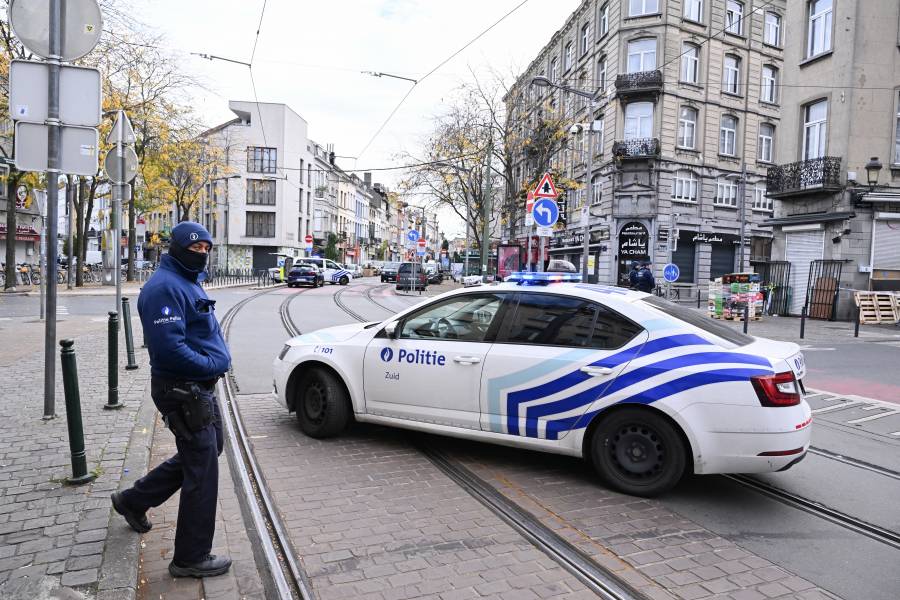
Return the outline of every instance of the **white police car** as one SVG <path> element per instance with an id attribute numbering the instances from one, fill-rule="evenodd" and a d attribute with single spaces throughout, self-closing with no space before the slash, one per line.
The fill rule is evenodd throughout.
<path id="1" fill-rule="evenodd" d="M 697 473 L 769 472 L 787 469 L 804 457 L 810 442 L 811 410 L 803 398 L 804 359 L 796 344 L 749 337 L 698 312 L 640 292 L 579 282 L 573 274 L 514 274 L 506 283 L 456 290 L 425 301 L 383 322 L 347 325 L 321 330 L 290 339 L 273 365 L 278 400 L 297 415 L 302 430 L 313 438 L 338 435 L 350 419 L 587 458 L 611 487 L 636 495 L 654 495 L 673 487 L 687 469 Z"/>

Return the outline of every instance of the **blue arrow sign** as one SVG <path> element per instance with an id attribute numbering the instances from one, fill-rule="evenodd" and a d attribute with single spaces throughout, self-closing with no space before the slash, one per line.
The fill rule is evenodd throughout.
<path id="1" fill-rule="evenodd" d="M 410 230 L 407 235 L 407 240 L 410 242 L 417 242 L 419 238 L 419 232 L 416 230 Z"/>
<path id="2" fill-rule="evenodd" d="M 663 273 L 664 279 L 668 282 L 676 282 L 680 276 L 680 270 L 678 266 L 674 264 L 670 263 L 664 267 Z"/>
<path id="3" fill-rule="evenodd" d="M 548 198 L 542 198 L 534 203 L 532 213 L 536 224 L 543 227 L 551 227 L 558 221 L 559 215 L 559 209 L 556 201 Z"/>

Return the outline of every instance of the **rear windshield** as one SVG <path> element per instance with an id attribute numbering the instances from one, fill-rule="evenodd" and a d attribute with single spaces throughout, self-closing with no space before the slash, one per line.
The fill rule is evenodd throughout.
<path id="1" fill-rule="evenodd" d="M 302 265 L 294 268 L 292 270 L 293 273 L 314 273 L 318 270 L 316 267 L 309 265 Z"/>
<path id="2" fill-rule="evenodd" d="M 404 263 L 399 266 L 399 272 L 408 273 L 412 272 L 414 265 L 418 271 L 417 272 L 422 270 L 420 265 L 415 265 L 412 263 Z"/>
<path id="3" fill-rule="evenodd" d="M 744 334 L 719 321 L 714 319 L 703 313 L 671 302 L 655 296 L 646 296 L 642 301 L 675 318 L 739 346 L 747 345 L 753 342 L 754 338 Z"/>
<path id="4" fill-rule="evenodd" d="M 400 263 L 394 262 L 389 262 L 391 263 L 387 263 L 384 265 L 384 269 L 390 269 L 395 270 L 399 267 Z"/>

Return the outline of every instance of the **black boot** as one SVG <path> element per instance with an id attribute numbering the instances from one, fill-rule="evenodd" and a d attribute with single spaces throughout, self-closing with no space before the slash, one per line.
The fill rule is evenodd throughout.
<path id="1" fill-rule="evenodd" d="M 214 555 L 209 555 L 202 560 L 194 563 L 177 563 L 174 560 L 169 563 L 169 572 L 174 577 L 192 577 L 199 578 L 216 576 L 224 574 L 228 571 L 232 563 L 231 559 L 227 557 L 218 557 Z"/>
<path id="2" fill-rule="evenodd" d="M 140 513 L 134 512 L 125 505 L 120 492 L 115 492 L 111 495 L 111 499 L 114 510 L 122 516 L 123 516 L 132 529 L 139 533 L 146 533 L 152 528 L 152 524 L 146 516 L 146 512 Z"/>

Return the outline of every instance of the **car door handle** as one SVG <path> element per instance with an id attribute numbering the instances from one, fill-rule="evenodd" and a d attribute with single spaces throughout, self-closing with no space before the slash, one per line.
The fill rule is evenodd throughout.
<path id="1" fill-rule="evenodd" d="M 586 366 L 579 369 L 590 376 L 604 376 L 612 374 L 615 371 L 611 368 L 602 367 L 596 366 Z"/>
<path id="2" fill-rule="evenodd" d="M 457 356 L 453 358 L 454 362 L 461 364 L 465 364 L 470 365 L 480 363 L 481 358 L 476 356 Z"/>

